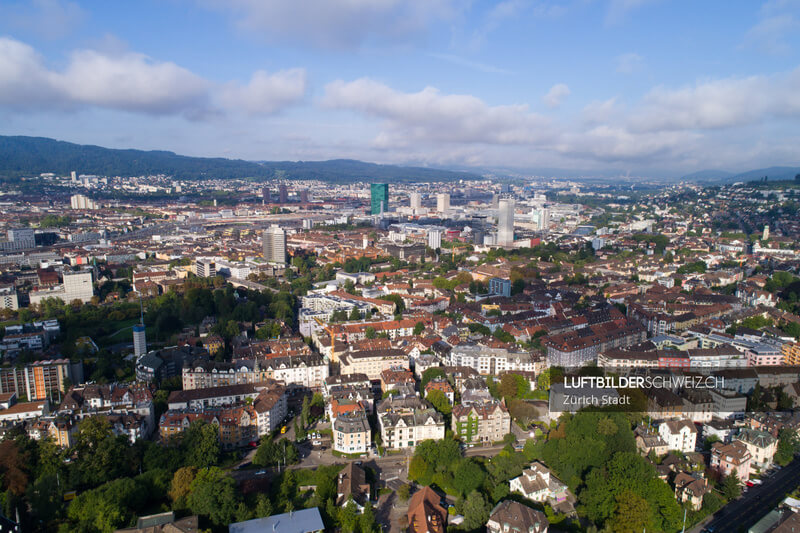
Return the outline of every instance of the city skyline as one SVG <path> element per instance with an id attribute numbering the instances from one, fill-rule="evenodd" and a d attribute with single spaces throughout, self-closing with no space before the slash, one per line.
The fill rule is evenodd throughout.
<path id="1" fill-rule="evenodd" d="M 0 134 L 43 136 L 119 148 L 165 149 L 188 155 L 233 157 L 254 160 L 317 160 L 344 157 L 376 162 L 470 168 L 527 169 L 549 167 L 672 177 L 708 168 L 742 171 L 760 167 L 798 164 L 796 126 L 800 83 L 796 3 L 777 1 L 738 4 L 632 1 L 543 3 L 514 0 L 461 6 L 450 2 L 356 3 L 335 11 L 311 0 L 286 6 L 274 1 L 139 3 L 135 6 L 42 0 L 32 3 L 14 2 L 0 7 Z"/>

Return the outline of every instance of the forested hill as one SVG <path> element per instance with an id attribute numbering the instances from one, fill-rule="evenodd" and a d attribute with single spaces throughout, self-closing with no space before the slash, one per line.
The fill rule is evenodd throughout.
<path id="1" fill-rule="evenodd" d="M 226 178 L 295 179 L 316 179 L 333 182 L 369 181 L 373 182 L 430 181 L 451 181 L 461 179 L 479 179 L 476 174 L 420 167 L 403 167 L 391 165 L 381 165 L 353 160 L 340 160 L 301 162 L 257 162 L 220 158 L 208 158 L 181 156 L 169 151 L 147 151 L 128 149 L 112 149 L 91 145 L 81 145 L 42 137 L 0 136 L 0 176 L 11 177 L 29 176 L 47 172 L 66 174 L 73 170 L 81 174 L 116 176 L 134 176 L 156 174 L 165 174 L 184 179 Z"/>

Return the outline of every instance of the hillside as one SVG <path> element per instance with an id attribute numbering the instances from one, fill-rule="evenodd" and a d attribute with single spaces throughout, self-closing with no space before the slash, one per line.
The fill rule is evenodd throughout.
<path id="1" fill-rule="evenodd" d="M 34 175 L 46 172 L 66 174 L 73 170 L 83 174 L 90 174 L 114 176 L 134 176 L 154 174 L 165 174 L 184 179 L 230 178 L 283 179 L 316 179 L 333 182 L 374 181 L 449 181 L 461 179 L 479 179 L 476 174 L 418 167 L 405 167 L 390 165 L 381 165 L 352 160 L 342 160 L 299 162 L 257 162 L 220 158 L 207 158 L 183 156 L 167 151 L 147 151 L 128 149 L 112 149 L 91 145 L 81 145 L 42 137 L 0 136 L 0 175 L 9 178 Z"/>

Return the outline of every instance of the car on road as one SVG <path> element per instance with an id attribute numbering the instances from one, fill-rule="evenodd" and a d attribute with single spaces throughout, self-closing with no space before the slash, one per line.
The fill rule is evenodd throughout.
<path id="1" fill-rule="evenodd" d="M 313 442 L 312 440 L 312 445 L 315 446 L 320 446 L 322 445 L 322 441 L 318 440 L 314 440 Z"/>
<path id="2" fill-rule="evenodd" d="M 258 476 L 265 475 L 267 473 L 266 470 L 259 470 L 261 471 L 257 471 L 256 474 Z"/>

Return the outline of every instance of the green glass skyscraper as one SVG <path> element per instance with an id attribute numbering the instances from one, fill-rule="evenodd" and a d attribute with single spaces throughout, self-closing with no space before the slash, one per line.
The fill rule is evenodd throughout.
<path id="1" fill-rule="evenodd" d="M 387 212 L 389 203 L 389 193 L 388 184 L 379 184 L 371 184 L 371 214 L 375 215 Z"/>

